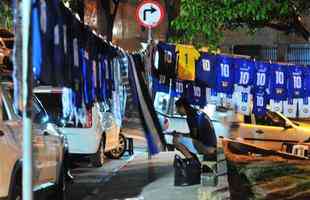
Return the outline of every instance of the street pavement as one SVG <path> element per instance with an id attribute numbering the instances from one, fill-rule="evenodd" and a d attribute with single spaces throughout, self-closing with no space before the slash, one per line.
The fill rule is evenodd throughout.
<path id="1" fill-rule="evenodd" d="M 99 168 L 93 168 L 82 163 L 82 166 L 71 171 L 74 177 L 73 184 L 70 185 L 68 191 L 68 199 L 81 200 L 85 200 L 96 199 L 104 185 L 109 182 L 111 178 L 117 174 L 119 170 L 125 166 L 129 162 L 133 159 L 140 154 L 144 154 L 147 150 L 144 141 L 134 139 L 135 150 L 134 155 L 130 156 L 126 154 L 119 160 L 115 160 L 107 159 L 103 166 Z"/>
<path id="2" fill-rule="evenodd" d="M 125 155 L 121 160 L 107 160 L 103 167 L 97 168 L 81 167 L 72 171 L 72 172 L 75 177 L 74 183 L 69 187 L 68 194 L 68 199 L 81 200 L 154 200 L 167 200 L 176 199 L 180 200 L 197 199 L 199 186 L 175 187 L 174 184 L 174 176 L 173 161 L 175 152 L 165 152 L 155 156 L 150 159 L 147 152 L 146 142 L 142 131 L 138 121 L 130 121 L 122 131 L 128 136 L 134 138 L 134 155 L 132 156 Z"/>

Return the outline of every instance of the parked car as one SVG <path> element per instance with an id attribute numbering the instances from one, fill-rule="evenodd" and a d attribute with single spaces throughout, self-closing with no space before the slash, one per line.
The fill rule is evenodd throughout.
<path id="1" fill-rule="evenodd" d="M 0 29 L 0 65 L 5 65 L 10 68 L 11 66 L 12 68 L 12 54 L 14 43 L 14 34 L 9 31 L 5 29 Z"/>
<path id="2" fill-rule="evenodd" d="M 300 141 L 304 141 L 310 138 L 310 127 L 300 123 L 294 122 L 287 118 L 279 112 L 273 112 L 268 110 L 265 116 L 257 116 L 253 114 L 246 116 L 228 109 L 226 110 L 222 109 L 218 112 L 215 105 L 208 104 L 202 111 L 206 112 L 212 121 L 217 137 L 221 136 L 234 139 L 242 139 L 246 141 L 260 146 L 277 150 L 281 149 L 284 142 L 296 143 Z M 176 99 L 175 97 L 170 97 L 167 93 L 157 92 L 155 97 L 154 104 L 155 109 L 162 127 L 165 133 L 169 133 L 174 130 L 183 133 L 189 133 L 189 129 L 186 120 L 186 116 L 180 116 L 176 111 L 174 103 Z M 172 137 L 170 134 L 166 134 L 165 137 L 168 144 L 172 144 Z"/>
<path id="3" fill-rule="evenodd" d="M 66 179 L 66 168 L 64 162 L 64 158 L 67 146 L 65 139 L 59 132 L 56 127 L 49 123 L 47 115 L 39 101 L 35 98 L 33 98 L 33 176 L 34 192 L 52 186 L 56 188 L 57 199 L 61 200 L 65 199 Z M 0 199 L 4 199 L 13 200 L 22 199 L 22 144 L 22 119 L 19 112 L 14 107 L 12 101 L 12 88 L 11 84 L 4 83 L 0 83 L 0 156 Z"/>
<path id="4" fill-rule="evenodd" d="M 59 128 L 59 130 L 68 138 L 69 151 L 70 157 L 74 160 L 89 158 L 94 167 L 102 166 L 104 160 L 104 156 L 108 156 L 109 158 L 118 159 L 124 154 L 126 147 L 126 137 L 120 132 L 120 128 L 116 125 L 114 117 L 107 105 L 103 103 L 95 103 L 92 108 L 91 119 L 91 126 L 87 127 L 70 123 L 63 119 L 63 111 L 62 100 L 63 88 L 55 88 L 47 86 L 41 86 L 34 89 L 34 93 L 41 101 L 54 122 Z"/>

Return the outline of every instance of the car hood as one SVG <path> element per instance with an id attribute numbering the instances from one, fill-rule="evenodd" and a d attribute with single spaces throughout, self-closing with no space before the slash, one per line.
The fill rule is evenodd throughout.
<path id="1" fill-rule="evenodd" d="M 297 127 L 303 129 L 309 129 L 310 132 L 310 123 L 302 122 L 295 122 L 298 124 Z"/>

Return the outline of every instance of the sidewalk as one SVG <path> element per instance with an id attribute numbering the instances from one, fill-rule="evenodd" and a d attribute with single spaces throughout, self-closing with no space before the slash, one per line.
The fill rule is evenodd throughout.
<path id="1" fill-rule="evenodd" d="M 99 200 L 155 200 L 170 200 L 174 199 L 179 200 L 192 200 L 198 199 L 198 191 L 201 186 L 199 185 L 183 187 L 174 187 L 174 176 L 173 161 L 175 152 L 163 152 L 149 160 L 148 161 L 147 154 L 145 154 L 138 156 L 122 168 L 111 180 L 101 187 L 102 189 L 94 199 Z"/>

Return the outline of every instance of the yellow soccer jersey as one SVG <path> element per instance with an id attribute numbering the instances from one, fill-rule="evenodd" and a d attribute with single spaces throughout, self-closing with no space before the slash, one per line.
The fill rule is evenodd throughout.
<path id="1" fill-rule="evenodd" d="M 176 50 L 178 54 L 178 78 L 181 80 L 185 80 L 194 81 L 195 79 L 195 64 L 196 60 L 198 60 L 200 56 L 200 54 L 193 46 L 185 45 L 181 45 L 177 44 L 176 46 Z"/>

